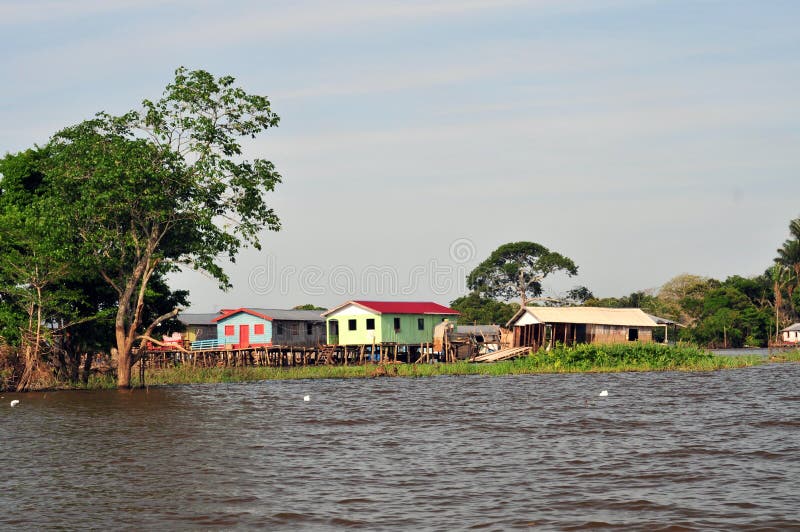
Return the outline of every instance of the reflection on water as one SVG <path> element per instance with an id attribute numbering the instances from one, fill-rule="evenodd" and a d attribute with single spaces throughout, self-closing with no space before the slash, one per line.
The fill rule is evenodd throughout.
<path id="1" fill-rule="evenodd" d="M 175 387 L 129 392 L 71 392 L 21 395 L 5 394 L 0 405 L 0 527 L 49 528 L 304 528 L 425 529 L 542 527 L 557 528 L 598 526 L 604 523 L 647 528 L 665 525 L 727 529 L 734 527 L 800 527 L 796 497 L 800 490 L 800 391 L 800 364 L 785 364 L 709 373 L 642 373 L 306 381 Z M 15 397 L 23 404 L 13 410 L 7 405 Z M 606 388 L 609 397 L 597 397 Z"/>

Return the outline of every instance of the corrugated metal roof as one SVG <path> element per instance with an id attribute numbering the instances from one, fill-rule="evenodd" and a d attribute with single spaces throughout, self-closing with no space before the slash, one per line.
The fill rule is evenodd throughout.
<path id="1" fill-rule="evenodd" d="M 424 314 L 447 315 L 459 315 L 461 314 L 457 311 L 433 302 L 402 302 L 378 301 L 352 300 L 327 311 L 323 313 L 323 317 L 332 314 L 350 304 L 354 304 L 379 314 Z"/>
<path id="2" fill-rule="evenodd" d="M 571 323 L 586 324 L 653 327 L 659 325 L 639 308 L 632 308 L 618 309 L 612 308 L 590 307 L 528 307 L 520 310 L 508 324 L 513 324 L 526 312 L 542 323 Z"/>
<path id="3" fill-rule="evenodd" d="M 267 309 L 243 307 L 236 309 L 224 309 L 221 314 L 217 315 L 213 321 L 218 322 L 243 312 L 263 319 L 271 320 L 315 321 L 320 322 L 324 321 L 319 311 L 299 310 Z"/>
<path id="4" fill-rule="evenodd" d="M 220 316 L 220 313 L 182 313 L 177 316 L 177 320 L 186 325 L 214 325 L 215 323 L 213 320 Z"/>
<path id="5" fill-rule="evenodd" d="M 379 313 L 400 314 L 441 314 L 456 315 L 460 314 L 459 312 L 439 304 L 432 302 L 400 302 L 370 301 L 357 300 L 352 302 L 373 310 Z"/>
<path id="6" fill-rule="evenodd" d="M 499 335 L 501 331 L 499 326 L 493 325 L 457 325 L 456 328 L 456 332 L 460 334 L 470 334 L 493 335 Z"/>
<path id="7" fill-rule="evenodd" d="M 260 314 L 269 316 L 275 320 L 315 321 L 325 321 L 320 314 L 324 311 L 308 310 L 299 310 L 289 309 L 291 310 L 275 309 L 248 308 Z"/>
<path id="8" fill-rule="evenodd" d="M 668 318 L 663 318 L 647 313 L 647 317 L 648 316 L 659 325 L 675 325 L 680 327 L 684 327 L 683 325 L 675 321 L 667 319 Z"/>
<path id="9" fill-rule="evenodd" d="M 792 325 L 781 330 L 783 331 L 780 332 L 800 331 L 800 322 Z"/>

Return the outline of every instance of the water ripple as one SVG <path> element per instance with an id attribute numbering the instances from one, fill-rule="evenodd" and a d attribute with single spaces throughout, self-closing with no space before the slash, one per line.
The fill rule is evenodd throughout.
<path id="1" fill-rule="evenodd" d="M 572 530 L 615 528 L 664 530 L 723 529 L 782 530 L 800 527 L 794 508 L 800 487 L 800 446 L 795 442 L 800 413 L 796 408 L 800 364 L 783 364 L 720 372 L 680 372 L 349 380 L 296 381 L 155 388 L 148 391 L 26 394 L 18 408 L 0 408 L 0 528 L 293 529 L 422 529 L 426 530 L 535 528 Z M 609 397 L 596 396 L 605 388 Z"/>

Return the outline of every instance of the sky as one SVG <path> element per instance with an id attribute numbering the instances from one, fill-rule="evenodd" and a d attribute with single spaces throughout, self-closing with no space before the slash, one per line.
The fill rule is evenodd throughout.
<path id="1" fill-rule="evenodd" d="M 53 133 L 102 111 L 121 113 L 159 96 L 179 65 L 234 77 L 246 91 L 268 96 L 281 125 L 244 144 L 245 157 L 272 160 L 284 180 L 266 199 L 282 219 L 282 231 L 262 233 L 262 250 L 246 249 L 226 269 L 234 286 L 224 293 L 210 277 L 191 271 L 172 275 L 171 286 L 191 290 L 192 311 L 209 312 L 232 307 L 286 308 L 310 302 L 328 308 L 350 299 L 431 300 L 446 304 L 467 292 L 465 275 L 502 243 L 524 240 L 536 242 L 573 259 L 580 268 L 577 277 L 554 276 L 543 283 L 549 296 L 584 284 L 598 297 L 617 297 L 660 286 L 681 272 L 717 278 L 758 275 L 770 265 L 792 219 L 800 216 L 800 3 L 793 0 L 554 0 L 330 1 L 79 0 L 66 1 L 0 0 L 0 155 L 45 143 Z"/>

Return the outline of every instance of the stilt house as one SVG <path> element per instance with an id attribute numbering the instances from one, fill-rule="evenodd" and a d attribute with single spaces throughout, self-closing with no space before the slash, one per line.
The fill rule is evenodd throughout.
<path id="1" fill-rule="evenodd" d="M 416 345 L 433 342 L 433 333 L 436 325 L 447 319 L 455 319 L 460 312 L 432 302 L 397 302 L 353 300 L 342 304 L 322 314 L 327 323 L 327 333 L 328 345 L 364 345 L 388 343 L 403 345 Z"/>
<path id="2" fill-rule="evenodd" d="M 651 342 L 653 337 L 653 328 L 661 326 L 639 308 L 620 309 L 589 307 L 526 307 L 520 309 L 508 323 L 507 327 L 514 329 L 513 347 L 529 346 L 536 349 L 543 345 L 552 344 L 559 342 L 569 345 L 580 343 L 620 343 L 634 341 Z"/>
<path id="3" fill-rule="evenodd" d="M 216 329 L 214 337 L 193 341 L 192 348 L 211 348 L 228 346 L 240 349 L 251 347 L 282 346 L 301 347 L 313 347 L 325 343 L 325 322 L 318 311 L 246 308 L 224 309 L 211 320 Z"/>
<path id="4" fill-rule="evenodd" d="M 217 337 L 217 325 L 214 320 L 221 315 L 219 313 L 182 313 L 177 316 L 177 320 L 185 326 L 185 332 L 182 339 L 187 342 L 192 342 L 204 340 L 215 340 Z"/>

